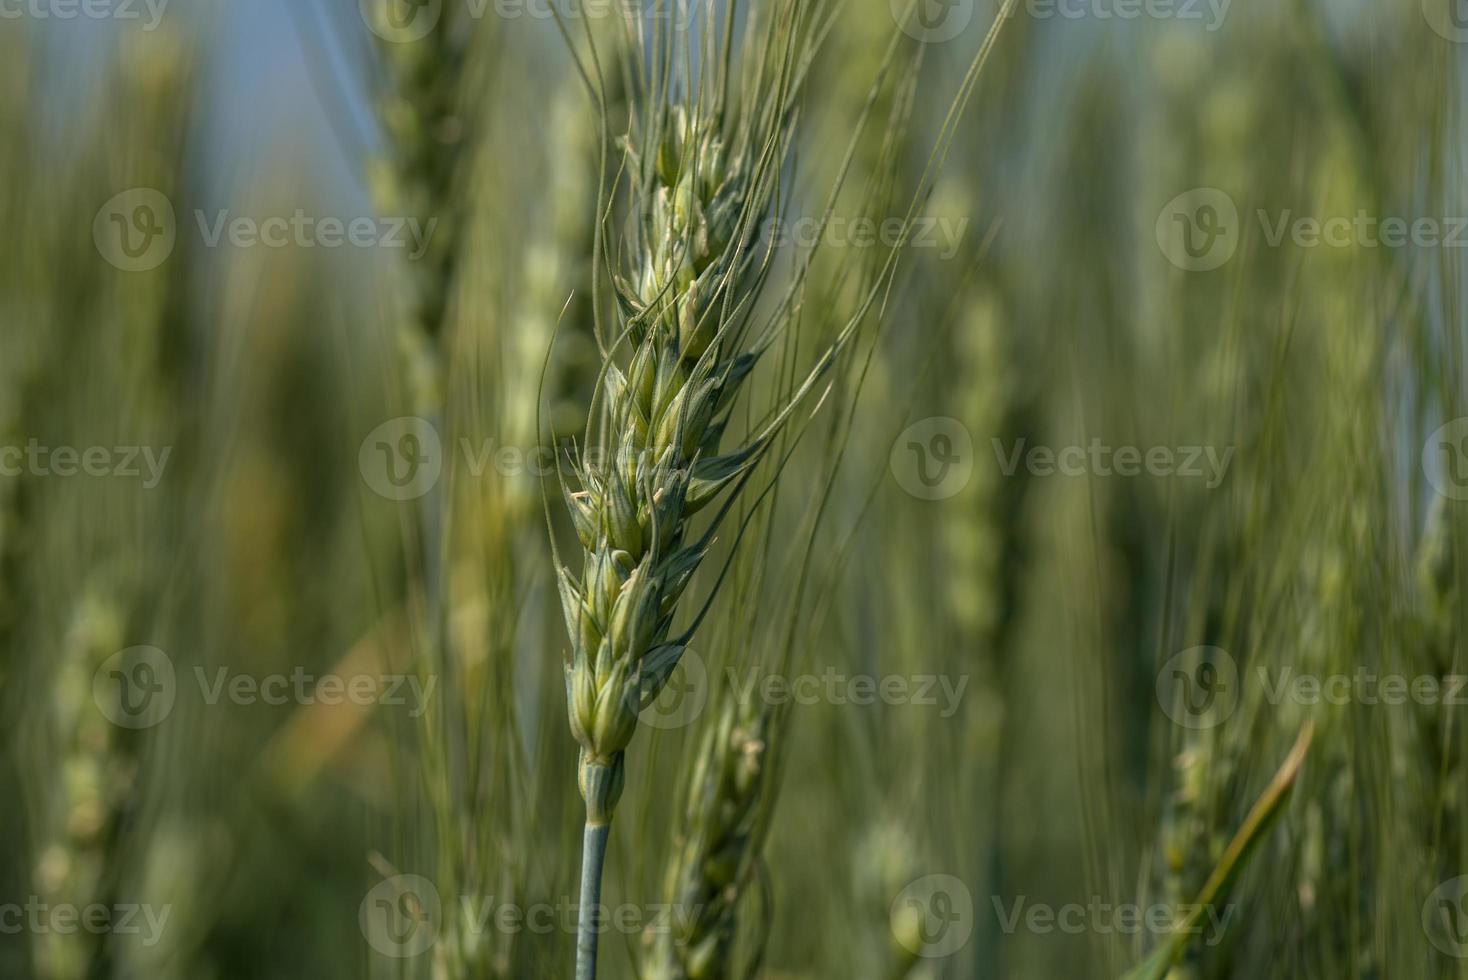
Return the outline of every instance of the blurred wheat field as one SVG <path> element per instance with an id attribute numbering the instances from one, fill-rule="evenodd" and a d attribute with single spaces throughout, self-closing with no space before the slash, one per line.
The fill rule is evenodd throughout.
<path id="1" fill-rule="evenodd" d="M 1200 2 L 1181 0 L 0 0 L 0 567 L 0 976 L 41 980 L 299 978 L 1114 978 L 1468 978 L 1468 683 L 1459 595 L 1468 560 L 1466 77 L 1468 10 L 1462 0 Z"/>

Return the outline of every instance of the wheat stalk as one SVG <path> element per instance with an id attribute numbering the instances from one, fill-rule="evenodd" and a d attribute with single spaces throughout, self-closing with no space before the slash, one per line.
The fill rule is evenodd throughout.
<path id="1" fill-rule="evenodd" d="M 561 488 L 583 551 L 579 577 L 563 564 L 551 536 L 570 647 L 565 668 L 570 729 L 580 746 L 577 780 L 586 806 L 577 965 L 577 980 L 595 980 L 598 906 L 609 825 L 625 784 L 625 753 L 637 728 L 638 712 L 658 696 L 707 610 L 708 602 L 681 633 L 671 631 L 681 597 L 707 554 L 715 531 L 800 404 L 847 350 L 858 328 L 892 282 L 896 262 L 948 153 L 953 132 L 998 35 L 1002 17 L 990 28 L 961 82 L 903 221 L 903 236 L 868 280 L 872 287 L 802 376 L 791 369 L 768 412 L 750 423 L 750 434 L 737 450 L 722 446 L 735 398 L 762 355 L 798 319 L 810 263 L 808 254 L 762 329 L 748 336 L 773 252 L 755 245 L 765 222 L 781 213 L 780 181 L 795 129 L 795 101 L 816 52 L 834 19 L 825 4 L 774 0 L 748 14 L 741 77 L 732 75 L 736 3 L 725 4 L 722 27 L 702 25 L 697 74 L 692 51 L 679 52 L 662 24 L 649 40 L 632 20 L 632 128 L 623 144 L 628 169 L 627 210 L 631 219 L 623 266 L 611 272 L 617 299 L 615 332 L 603 331 L 603 317 L 594 312 L 603 353 L 604 403 L 589 413 L 586 447 L 573 461 L 575 490 Z M 605 119 L 603 71 L 594 50 L 578 67 Z M 690 524 L 701 509 L 723 498 L 704 533 L 693 537 Z M 854 138 L 835 182 L 833 202 L 857 149 Z M 594 250 L 598 275 L 605 257 L 600 236 Z"/>
<path id="2" fill-rule="evenodd" d="M 705 28 L 702 39 L 716 80 L 701 79 L 696 89 L 669 55 L 644 74 L 654 95 L 636 100 L 646 122 L 630 131 L 624 144 L 633 172 L 627 196 L 632 221 L 624 269 L 615 274 L 618 331 L 604 348 L 604 400 L 588 429 L 587 447 L 573 463 L 578 490 L 562 489 L 582 548 L 582 573 L 576 576 L 557 559 L 561 597 L 572 649 L 565 666 L 570 726 L 580 748 L 578 783 L 586 806 L 577 977 L 594 978 L 601 874 L 611 819 L 625 784 L 625 752 L 637 728 L 638 712 L 658 695 L 678 661 L 698 621 L 677 637 L 671 633 L 679 601 L 709 549 L 714 530 L 787 417 L 790 405 L 736 451 L 723 452 L 721 445 L 734 399 L 771 337 L 743 343 L 768 267 L 755 236 L 777 207 L 778 178 L 793 132 L 792 94 L 798 83 L 806 21 L 795 3 L 780 2 L 762 29 L 753 14 L 742 89 L 744 112 L 736 114 L 725 95 L 732 78 L 733 3 L 721 28 Z M 694 539 L 689 522 L 727 489 L 732 489 L 707 532 Z"/>

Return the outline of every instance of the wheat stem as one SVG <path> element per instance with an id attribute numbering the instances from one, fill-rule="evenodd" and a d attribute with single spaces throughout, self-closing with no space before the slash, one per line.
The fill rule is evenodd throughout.
<path id="1" fill-rule="evenodd" d="M 603 869 L 610 828 L 610 822 L 595 822 L 589 818 L 584 829 L 578 929 L 576 980 L 595 980 L 596 974 L 597 950 L 600 930 L 599 913 Z"/>

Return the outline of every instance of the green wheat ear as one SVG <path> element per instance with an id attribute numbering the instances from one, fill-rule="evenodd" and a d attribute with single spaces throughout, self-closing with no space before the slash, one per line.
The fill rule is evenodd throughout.
<path id="1" fill-rule="evenodd" d="M 709 607 L 707 602 L 681 634 L 672 630 L 682 596 L 708 553 L 713 535 L 794 414 L 851 347 L 857 330 L 890 285 L 901 248 L 888 255 L 859 309 L 816 345 L 815 362 L 806 370 L 782 365 L 780 389 L 763 415 L 751 408 L 739 446 L 724 446 L 736 398 L 762 356 L 783 337 L 782 356 L 794 347 L 789 331 L 800 323 L 810 258 L 806 256 L 774 303 L 759 303 L 774 257 L 761 236 L 786 201 L 783 183 L 795 132 L 798 105 L 812 60 L 836 13 L 827 3 L 777 0 L 748 7 L 738 67 L 733 62 L 736 2 L 725 5 L 722 25 L 702 25 L 700 71 L 690 78 L 687 58 L 662 26 L 649 46 L 632 46 L 632 128 L 623 140 L 625 185 L 601 214 L 625 213 L 630 228 L 613 250 L 597 238 L 592 294 L 604 272 L 616 291 L 612 325 L 595 313 L 604 382 L 602 403 L 590 410 L 585 449 L 574 461 L 574 488 L 561 488 L 583 552 L 579 576 L 563 564 L 551 534 L 569 648 L 564 668 L 570 728 L 579 746 L 578 781 L 586 806 L 577 977 L 594 979 L 601 872 L 611 819 L 625 785 L 625 753 L 636 731 L 639 712 L 658 696 Z M 996 21 L 966 73 L 903 222 L 906 243 L 1002 22 Z M 577 60 L 581 75 L 605 116 L 602 68 L 592 51 L 591 66 Z M 714 515 L 698 537 L 690 533 L 694 517 L 714 503 Z"/>
<path id="2" fill-rule="evenodd" d="M 774 212 L 779 171 L 790 145 L 794 116 L 788 105 L 803 32 L 797 5 L 779 4 L 763 43 L 748 50 L 752 68 L 740 93 L 752 102 L 747 114 L 732 122 L 723 98 L 705 90 L 674 97 L 665 83 L 623 143 L 632 172 L 626 193 L 631 222 L 623 268 L 613 271 L 617 330 L 602 354 L 603 400 L 588 429 L 596 434 L 574 464 L 576 489 L 562 489 L 583 553 L 579 576 L 557 561 L 559 591 L 571 648 L 564 667 L 570 729 L 579 745 L 578 784 L 587 808 L 577 977 L 594 977 L 596 952 L 595 910 L 609 825 L 625 784 L 624 755 L 637 729 L 638 714 L 660 694 L 698 622 L 676 637 L 671 631 L 680 600 L 709 549 L 714 528 L 769 446 L 788 410 L 737 449 L 723 451 L 723 436 L 736 397 L 764 348 L 741 342 L 763 281 L 757 232 Z M 703 536 L 690 536 L 690 520 L 726 490 L 733 490 Z M 725 44 L 721 78 L 730 76 L 730 47 Z M 724 38 L 732 38 L 733 20 L 723 26 Z"/>
<path id="3" fill-rule="evenodd" d="M 721 227 L 708 215 L 748 208 L 735 171 L 723 167 L 722 144 L 711 121 L 674 113 L 661 147 L 648 217 L 657 242 L 642 260 L 638 285 L 620 282 L 618 294 L 636 350 L 625 373 L 610 360 L 604 365 L 608 458 L 586 454 L 576 467 L 580 490 L 565 495 L 584 553 L 580 577 L 562 568 L 560 590 L 573 651 L 565 670 L 572 731 L 581 746 L 581 784 L 592 822 L 609 821 L 622 787 L 622 756 L 636 729 L 638 713 L 658 695 L 679 659 L 687 638 L 669 638 L 676 605 L 708 549 L 708 539 L 687 541 L 688 520 L 747 471 L 760 455 L 758 441 L 721 457 L 720 444 L 728 413 L 756 354 L 731 355 L 730 338 L 716 330 L 712 316 L 734 289 L 750 258 L 733 247 L 729 226 Z M 674 163 L 696 142 L 699 161 L 686 168 Z"/>
<path id="4" fill-rule="evenodd" d="M 1192 906 L 1193 911 L 1141 964 L 1123 976 L 1120 980 L 1165 980 L 1173 966 L 1182 956 L 1195 932 L 1194 928 L 1206 909 L 1224 900 L 1289 799 L 1307 755 L 1313 735 L 1313 722 L 1306 721 L 1294 746 L 1264 792 L 1251 809 Z"/>
<path id="5" fill-rule="evenodd" d="M 758 880 L 755 873 L 765 828 L 772 776 L 770 750 L 777 718 L 770 708 L 729 700 L 723 705 L 716 724 L 705 735 L 687 786 L 687 803 L 665 885 L 665 901 L 677 911 L 668 930 L 656 935 L 647 967 L 650 980 L 718 980 L 729 975 L 739 925 L 738 908 L 751 884 Z"/>

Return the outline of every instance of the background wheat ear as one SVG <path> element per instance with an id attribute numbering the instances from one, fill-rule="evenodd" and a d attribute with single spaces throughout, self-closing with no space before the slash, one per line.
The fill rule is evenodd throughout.
<path id="1" fill-rule="evenodd" d="M 663 897 L 671 912 L 665 926 L 649 938 L 652 947 L 644 962 L 645 975 L 656 980 L 708 980 L 736 976 L 735 950 L 741 923 L 748 932 L 767 928 L 768 923 L 741 921 L 741 906 L 758 886 L 760 851 L 768 824 L 774 761 L 771 757 L 771 740 L 778 737 L 778 713 L 766 705 L 727 698 L 701 742 L 684 791 L 686 804 L 667 869 Z M 751 940 L 757 950 L 763 946 L 762 936 Z"/>

